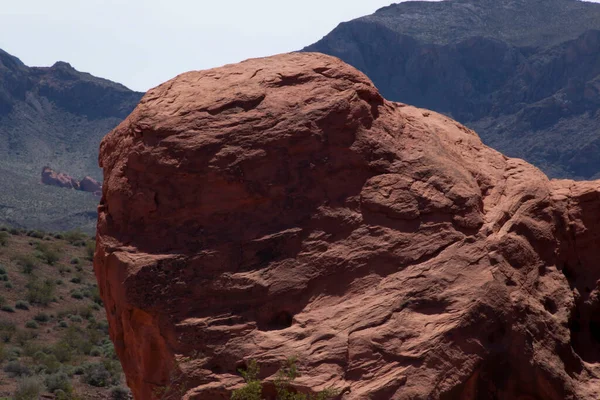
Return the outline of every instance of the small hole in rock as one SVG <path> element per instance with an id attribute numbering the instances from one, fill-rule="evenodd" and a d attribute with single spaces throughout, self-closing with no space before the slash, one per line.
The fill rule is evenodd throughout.
<path id="1" fill-rule="evenodd" d="M 554 300 L 549 298 L 546 298 L 543 303 L 544 307 L 549 313 L 554 314 L 557 312 L 557 306 Z"/>
<path id="2" fill-rule="evenodd" d="M 289 312 L 283 311 L 275 315 L 268 324 L 267 330 L 280 330 L 285 329 L 291 326 L 293 321 L 292 315 Z"/>

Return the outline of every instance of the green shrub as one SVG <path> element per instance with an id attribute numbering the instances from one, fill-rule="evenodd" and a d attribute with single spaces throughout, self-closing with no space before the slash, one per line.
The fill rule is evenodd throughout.
<path id="1" fill-rule="evenodd" d="M 55 287 L 56 285 L 54 281 L 50 280 L 41 281 L 36 279 L 31 279 L 27 285 L 28 292 L 27 296 L 27 300 L 32 304 L 47 305 L 54 300 Z"/>
<path id="2" fill-rule="evenodd" d="M 130 393 L 129 389 L 119 386 L 117 386 L 111 389 L 111 400 L 128 400 L 130 397 Z"/>
<path id="3" fill-rule="evenodd" d="M 39 324 L 35 321 L 34 320 L 30 320 L 25 323 L 25 327 L 29 329 L 35 329 L 39 328 Z"/>
<path id="4" fill-rule="evenodd" d="M 44 382 L 48 391 L 54 393 L 59 390 L 62 390 L 65 394 L 72 393 L 73 389 L 70 378 L 63 372 L 57 372 L 59 373 L 50 374 L 45 377 Z"/>
<path id="5" fill-rule="evenodd" d="M 332 388 L 326 389 L 310 397 L 305 394 L 300 393 L 296 393 L 292 386 L 293 381 L 300 376 L 296 363 L 296 357 L 289 357 L 277 373 L 277 377 L 274 382 L 278 400 L 325 400 L 333 398 L 339 395 L 339 390 Z M 262 400 L 262 384 L 258 377 L 260 370 L 255 360 L 251 360 L 248 365 L 248 369 L 240 371 L 246 383 L 243 387 L 234 391 L 231 398 L 233 400 Z"/>
<path id="6" fill-rule="evenodd" d="M 47 314 L 43 312 L 39 312 L 34 316 L 34 320 L 41 323 L 45 323 L 49 321 L 50 321 L 50 316 Z"/>
<path id="7" fill-rule="evenodd" d="M 39 239 L 43 239 L 45 235 L 45 232 L 40 230 L 31 230 L 27 232 L 27 236 Z"/>
<path id="8" fill-rule="evenodd" d="M 39 258 L 49 265 L 54 265 L 60 258 L 60 250 L 54 246 L 47 243 L 36 243 L 37 257 Z"/>
<path id="9" fill-rule="evenodd" d="M 56 285 L 63 285 L 64 283 L 65 282 L 61 279 L 58 279 L 55 281 Z"/>
<path id="10" fill-rule="evenodd" d="M 58 326 L 61 328 L 66 328 L 68 327 L 68 323 L 65 321 L 59 321 Z"/>
<path id="11" fill-rule="evenodd" d="M 82 317 L 78 315 L 71 315 L 69 318 L 71 322 L 78 323 L 82 323 L 83 321 Z"/>
<path id="12" fill-rule="evenodd" d="M 9 376 L 14 377 L 18 377 L 29 376 L 31 375 L 31 371 L 28 366 L 24 364 L 19 361 L 10 361 L 5 365 L 4 370 Z"/>
<path id="13" fill-rule="evenodd" d="M 10 322 L 0 321 L 0 341 L 3 343 L 9 343 L 15 334 L 16 332 L 16 326 L 14 323 Z"/>
<path id="14" fill-rule="evenodd" d="M 84 367 L 84 373 L 82 379 L 82 381 L 92 386 L 99 387 L 106 387 L 112 385 L 112 377 L 110 372 L 108 371 L 103 363 L 95 363 L 89 364 Z"/>
<path id="15" fill-rule="evenodd" d="M 239 371 L 247 384 L 241 388 L 233 391 L 231 398 L 233 400 L 262 400 L 262 384 L 258 377 L 260 370 L 256 361 L 255 360 L 251 360 L 248 365 L 247 369 Z"/>
<path id="16" fill-rule="evenodd" d="M 81 261 L 79 258 L 75 257 L 71 259 L 70 263 L 73 265 L 78 265 L 82 262 Z"/>
<path id="17" fill-rule="evenodd" d="M 102 355 L 102 352 L 100 348 L 98 347 L 94 347 L 90 352 L 90 356 L 94 357 L 98 357 Z"/>
<path id="18" fill-rule="evenodd" d="M 70 244 L 74 244 L 77 242 L 84 241 L 89 238 L 86 234 L 80 231 L 76 230 L 72 231 L 63 232 L 63 236 L 65 240 L 67 240 Z"/>
<path id="19" fill-rule="evenodd" d="M 9 228 L 9 233 L 14 236 L 19 236 L 21 234 L 19 230 L 15 228 L 11 228 L 10 230 Z"/>
<path id="20" fill-rule="evenodd" d="M 38 377 L 27 377 L 22 379 L 17 383 L 17 387 L 13 396 L 13 400 L 38 400 L 44 388 L 43 384 Z"/>
<path id="21" fill-rule="evenodd" d="M 15 305 L 15 308 L 22 310 L 29 310 L 29 304 L 25 301 L 19 300 L 21 301 L 17 301 Z"/>
<path id="22" fill-rule="evenodd" d="M 7 246 L 10 236 L 10 234 L 5 231 L 0 231 L 0 246 Z"/>
<path id="23" fill-rule="evenodd" d="M 0 294 L 0 306 L 4 305 L 5 303 L 6 305 L 6 299 L 2 296 Z"/>
<path id="24" fill-rule="evenodd" d="M 82 280 L 81 276 L 75 276 L 77 277 L 73 277 L 70 281 L 71 283 L 80 284 L 81 284 Z"/>
<path id="25" fill-rule="evenodd" d="M 38 365 L 40 371 L 48 374 L 52 374 L 56 373 L 60 371 L 62 365 L 54 354 L 46 354 L 40 351 L 34 355 L 34 359 Z"/>
<path id="26" fill-rule="evenodd" d="M 0 275 L 0 280 L 3 281 L 7 282 L 9 279 L 8 280 L 8 275 Z"/>
<path id="27" fill-rule="evenodd" d="M 35 258 L 28 254 L 20 254 L 13 258 L 16 264 L 20 266 L 23 273 L 27 274 L 31 274 L 38 267 L 38 263 Z"/>
<path id="28" fill-rule="evenodd" d="M 14 313 L 15 311 L 15 310 L 12 306 L 8 305 L 4 305 L 0 307 L 0 310 L 6 312 L 10 313 Z"/>
<path id="29" fill-rule="evenodd" d="M 7 273 L 7 272 L 4 266 L 0 265 L 0 275 L 6 275 Z"/>
<path id="30" fill-rule="evenodd" d="M 84 298 L 83 294 L 79 291 L 76 290 L 72 292 L 71 295 L 72 298 L 80 300 Z"/>
<path id="31" fill-rule="evenodd" d="M 59 362 L 63 363 L 71 361 L 73 357 L 73 350 L 69 344 L 63 340 L 61 340 L 52 347 L 52 352 L 53 354 Z"/>
<path id="32" fill-rule="evenodd" d="M 96 242 L 94 241 L 88 241 L 86 245 L 86 259 L 89 261 L 93 261 L 96 247 Z"/>
<path id="33" fill-rule="evenodd" d="M 4 285 L 5 288 L 8 289 L 12 289 L 13 287 L 12 283 L 10 282 L 5 282 Z"/>

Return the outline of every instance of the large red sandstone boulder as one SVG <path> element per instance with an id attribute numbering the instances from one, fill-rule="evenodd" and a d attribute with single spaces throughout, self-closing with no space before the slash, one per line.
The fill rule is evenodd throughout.
<path id="1" fill-rule="evenodd" d="M 476 133 L 440 114 L 384 100 L 366 76 L 335 58 L 317 54 L 286 54 L 206 71 L 186 73 L 148 92 L 131 116 L 104 139 L 99 157 L 105 178 L 99 216 L 95 269 L 110 324 L 110 333 L 136 399 L 154 399 L 161 387 L 177 388 L 173 396 L 188 399 L 226 399 L 242 381 L 236 370 L 253 358 L 262 366 L 261 374 L 268 382 L 286 356 L 297 355 L 302 375 L 297 389 L 307 391 L 333 386 L 343 390 L 342 399 L 551 399 L 591 399 L 600 397 L 600 182 L 549 181 L 539 170 L 521 160 L 510 159 L 482 144 Z"/>

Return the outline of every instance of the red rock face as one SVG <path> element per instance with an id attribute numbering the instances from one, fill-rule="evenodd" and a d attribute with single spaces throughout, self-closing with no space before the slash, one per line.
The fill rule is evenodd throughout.
<path id="1" fill-rule="evenodd" d="M 384 100 L 364 74 L 334 58 L 317 54 L 287 54 L 179 76 L 147 93 L 133 114 L 102 141 L 100 159 L 105 178 L 99 216 L 95 269 L 110 322 L 110 332 L 136 399 L 154 399 L 157 388 L 176 387 L 173 398 L 223 400 L 242 382 L 236 370 L 250 359 L 257 359 L 268 382 L 286 356 L 297 355 L 302 373 L 297 389 L 307 392 L 333 386 L 342 389 L 344 400 L 373 399 L 591 399 L 600 396 L 599 376 L 600 348 L 600 225 L 600 182 L 549 181 L 539 170 L 520 160 L 508 158 L 483 145 L 476 134 L 443 115 Z"/>
<path id="2" fill-rule="evenodd" d="M 66 174 L 57 172 L 48 167 L 44 167 L 42 171 L 41 177 L 41 181 L 43 184 L 65 188 L 74 189 L 79 189 L 79 182 L 70 176 Z"/>

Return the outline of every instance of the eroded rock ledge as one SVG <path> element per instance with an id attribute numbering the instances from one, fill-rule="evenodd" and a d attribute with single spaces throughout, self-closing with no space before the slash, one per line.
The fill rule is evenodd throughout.
<path id="1" fill-rule="evenodd" d="M 298 381 L 300 390 L 319 389 L 332 385 L 344 389 L 343 399 L 590 399 L 599 397 L 600 327 L 600 257 L 600 182 L 549 181 L 538 169 L 520 160 L 510 159 L 483 145 L 476 134 L 443 115 L 384 100 L 364 74 L 334 58 L 311 53 L 279 55 L 206 71 L 186 73 L 150 91 L 129 118 L 104 139 L 99 156 L 105 179 L 99 214 L 97 252 L 94 265 L 110 323 L 110 331 L 136 399 L 152 399 L 154 390 L 174 380 L 185 383 L 184 399 L 225 399 L 241 380 L 235 371 L 251 358 L 258 360 L 267 379 L 288 355 L 298 354 L 304 376 Z"/>

